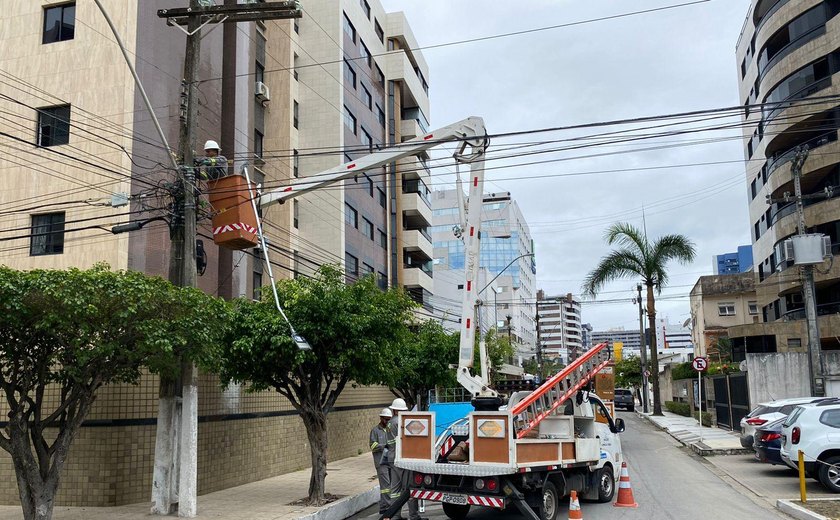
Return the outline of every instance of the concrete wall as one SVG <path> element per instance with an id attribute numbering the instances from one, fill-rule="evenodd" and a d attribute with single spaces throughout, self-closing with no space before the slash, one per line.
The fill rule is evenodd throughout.
<path id="1" fill-rule="evenodd" d="M 791 352 L 768 354 L 747 354 L 748 379 L 750 398 L 750 403 L 753 407 L 759 403 L 778 399 L 798 397 L 810 395 L 810 390 L 808 372 L 808 358 L 807 353 Z"/>

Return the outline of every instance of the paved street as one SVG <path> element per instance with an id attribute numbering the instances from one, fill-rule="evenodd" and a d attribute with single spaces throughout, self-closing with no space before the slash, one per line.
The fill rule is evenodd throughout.
<path id="1" fill-rule="evenodd" d="M 632 413 L 618 412 L 627 422 L 627 430 L 622 436 L 622 444 L 629 468 L 635 499 L 640 505 L 638 509 L 616 508 L 609 504 L 581 503 L 584 519 L 672 519 L 676 520 L 709 519 L 789 518 L 774 510 L 770 504 L 735 484 L 735 488 L 718 476 L 721 472 L 698 457 L 691 455 L 672 438 Z M 518 513 L 494 511 L 483 509 L 470 512 L 469 518 L 495 520 L 520 517 Z M 429 505 L 425 515 L 432 520 L 446 519 L 439 505 Z M 376 518 L 376 510 L 371 508 L 352 518 L 358 520 Z M 563 519 L 567 517 L 567 502 L 557 517 Z"/>

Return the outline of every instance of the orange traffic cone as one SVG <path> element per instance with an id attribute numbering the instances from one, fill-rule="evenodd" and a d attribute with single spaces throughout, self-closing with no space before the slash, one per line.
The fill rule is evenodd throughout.
<path id="1" fill-rule="evenodd" d="M 577 492 L 573 489 L 570 496 L 569 515 L 569 520 L 583 520 L 582 514 L 577 496 Z"/>
<path id="2" fill-rule="evenodd" d="M 618 495 L 618 499 L 614 505 L 616 507 L 638 507 L 638 505 L 635 501 L 633 494 L 626 462 L 622 462 L 619 484 Z"/>

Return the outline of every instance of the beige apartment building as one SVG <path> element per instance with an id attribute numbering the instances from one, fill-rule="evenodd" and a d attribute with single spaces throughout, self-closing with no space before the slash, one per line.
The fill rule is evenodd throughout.
<path id="1" fill-rule="evenodd" d="M 805 221 L 809 233 L 820 233 L 830 236 L 835 254 L 840 240 L 840 200 L 820 196 L 826 189 L 840 184 L 840 144 L 836 122 L 840 105 L 840 85 L 840 4 L 834 0 L 752 0 L 737 46 L 737 68 L 740 98 L 744 106 L 744 139 L 750 222 L 756 281 L 755 287 L 759 321 L 728 329 L 736 350 L 744 353 L 802 351 L 807 342 L 801 278 L 798 268 L 783 257 L 782 243 L 797 232 L 797 218 L 794 201 L 784 202 L 784 193 L 794 193 L 791 161 L 798 146 L 808 145 L 810 153 L 802 169 L 802 192 L 806 196 Z M 840 262 L 826 263 L 816 269 L 816 297 L 822 349 L 837 349 L 840 327 Z"/>
<path id="2" fill-rule="evenodd" d="M 166 277 L 169 267 L 168 218 L 174 173 L 114 38 L 93 0 L 50 2 L 7 0 L 0 15 L 0 101 L 3 138 L 0 237 L 0 263 L 17 269 L 87 267 L 100 263 Z M 247 166 L 267 191 L 416 134 L 428 116 L 428 68 L 420 53 L 404 50 L 418 46 L 402 13 L 385 13 L 376 0 L 306 1 L 302 19 L 228 24 L 216 28 L 202 39 L 196 153 L 208 138 L 218 141 L 233 173 Z M 431 252 L 431 242 L 420 240 L 432 217 L 427 195 L 428 173 L 418 161 L 407 162 L 267 210 L 263 216 L 277 278 L 310 273 L 327 262 L 343 265 L 349 279 L 375 272 L 384 286 L 402 284 L 431 291 L 431 284 L 413 286 L 415 263 L 406 266 L 405 255 L 418 249 Z M 214 375 L 203 375 L 199 392 L 199 495 L 304 467 L 310 463 L 302 424 L 291 404 L 274 393 L 247 394 L 239 387 L 221 390 Z M 137 387 L 106 387 L 74 444 L 63 479 L 59 504 L 103 506 L 150 500 L 158 389 L 158 379 L 147 375 Z M 185 35 L 157 17 L 157 10 L 173 6 L 173 2 L 101 0 L 119 30 L 170 144 L 177 146 Z M 201 219 L 198 228 L 208 267 L 198 281 L 201 290 L 228 298 L 256 297 L 267 282 L 257 250 L 233 251 L 214 246 L 209 218 Z M 367 433 L 379 410 L 392 399 L 386 388 L 348 388 L 330 415 L 330 460 L 367 450 Z M 0 503 L 16 504 L 18 499 L 10 458 L 0 451 Z M 143 222 L 141 230 L 113 235 L 111 227 L 129 222 Z"/>
<path id="3" fill-rule="evenodd" d="M 695 356 L 705 356 L 716 353 L 716 346 L 720 338 L 728 337 L 728 328 L 738 325 L 756 323 L 760 321 L 758 305 L 756 298 L 754 272 L 733 274 L 701 276 L 690 292 L 691 324 L 691 336 Z"/>

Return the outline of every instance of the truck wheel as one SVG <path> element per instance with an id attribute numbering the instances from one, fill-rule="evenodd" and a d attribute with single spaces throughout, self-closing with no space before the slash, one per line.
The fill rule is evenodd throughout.
<path id="1" fill-rule="evenodd" d="M 556 485 L 551 480 L 547 480 L 543 487 L 543 495 L 542 506 L 540 509 L 540 516 L 541 520 L 556 520 L 558 513 L 560 497 Z"/>
<path id="2" fill-rule="evenodd" d="M 840 493 L 840 456 L 833 456 L 826 459 L 823 464 L 821 464 L 818 472 L 820 482 L 830 491 L 834 493 Z"/>
<path id="3" fill-rule="evenodd" d="M 597 501 L 601 503 L 607 503 L 612 501 L 615 493 L 615 483 L 613 469 L 610 465 L 606 465 L 600 469 L 597 479 L 598 491 L 598 497 Z"/>
<path id="4" fill-rule="evenodd" d="M 466 517 L 470 509 L 470 505 L 468 504 L 464 505 L 447 503 L 443 502 L 442 505 L 443 511 L 446 516 L 452 520 L 464 520 Z"/>

